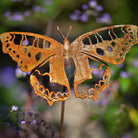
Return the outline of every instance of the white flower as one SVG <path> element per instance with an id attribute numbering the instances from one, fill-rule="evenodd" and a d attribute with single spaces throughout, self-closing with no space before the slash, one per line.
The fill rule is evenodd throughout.
<path id="1" fill-rule="evenodd" d="M 16 111 L 20 108 L 17 106 L 13 105 L 11 109 L 12 112 Z"/>

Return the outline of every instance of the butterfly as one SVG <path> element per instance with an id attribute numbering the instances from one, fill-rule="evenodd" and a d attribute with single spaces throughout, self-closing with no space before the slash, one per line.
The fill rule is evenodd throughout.
<path id="1" fill-rule="evenodd" d="M 37 34 L 26 32 L 7 32 L 0 35 L 0 38 L 2 42 L 2 48 L 4 53 L 7 53 L 11 56 L 13 60 L 17 62 L 20 68 L 24 72 L 31 72 L 30 78 L 30 82 L 33 87 L 36 94 L 46 99 L 49 105 L 51 105 L 55 102 L 59 101 L 63 101 L 71 97 L 71 83 L 73 86 L 76 98 L 91 98 L 96 101 L 100 93 L 108 87 L 111 76 L 111 72 L 109 67 L 106 62 L 113 64 L 118 65 L 124 62 L 125 56 L 129 51 L 132 46 L 138 42 L 137 30 L 138 30 L 137 26 L 133 25 L 115 25 L 91 31 L 80 36 L 70 44 L 68 37 L 71 29 L 70 25 L 69 31 L 66 37 L 65 37 L 57 26 L 57 30 L 60 32 L 64 39 L 64 45 L 55 40 L 49 37 Z M 93 76 L 97 71 L 97 75 L 99 75 L 99 71 L 102 71 L 101 76 L 97 82 L 92 83 L 94 76 Z M 85 82 L 89 81 L 89 87 L 85 87 Z"/>

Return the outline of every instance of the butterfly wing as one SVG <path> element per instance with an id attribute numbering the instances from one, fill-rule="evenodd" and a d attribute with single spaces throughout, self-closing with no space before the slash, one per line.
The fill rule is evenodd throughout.
<path id="1" fill-rule="evenodd" d="M 64 66 L 64 64 L 65 58 L 61 56 L 61 52 L 60 54 L 56 54 L 51 57 L 44 62 L 32 73 L 30 77 L 30 81 L 35 90 L 35 93 L 40 96 L 46 99 L 49 105 L 51 105 L 55 102 L 59 101 L 63 101 L 68 98 L 70 98 L 70 94 L 71 95 L 69 83 L 65 73 Z"/>
<path id="2" fill-rule="evenodd" d="M 0 38 L 2 42 L 2 46 L 3 50 L 4 53 L 8 53 L 12 58 L 14 60 L 18 63 L 19 66 L 22 71 L 27 72 L 32 71 L 32 73 L 30 77 L 30 81 L 35 90 L 35 93 L 40 96 L 46 99 L 51 106 L 53 104 L 53 102 L 61 100 L 62 101 L 66 99 L 64 98 L 70 97 L 70 89 L 67 77 L 66 76 L 64 69 L 64 61 L 65 59 L 63 55 L 64 55 L 64 46 L 60 43 L 55 40 L 48 37 L 32 33 L 22 32 L 8 32 L 0 35 Z M 43 78 L 44 80 L 48 80 L 48 84 L 46 81 L 40 80 Z M 46 69 L 48 65 L 49 69 L 50 70 L 45 70 L 45 67 Z M 61 89 L 56 90 L 54 90 L 58 88 L 58 87 Z M 66 91 L 66 94 L 64 94 L 64 91 Z M 43 65 L 47 64 L 47 66 Z M 45 87 L 46 84 L 46 89 Z"/>
<path id="3" fill-rule="evenodd" d="M 22 32 L 8 32 L 0 35 L 0 38 L 2 42 L 2 46 L 3 50 L 4 53 L 8 53 L 12 58 L 14 60 L 18 63 L 19 66 L 22 71 L 27 72 L 31 71 L 35 68 L 42 62 L 51 56 L 55 54 L 55 49 L 64 47 L 63 46 L 63 45 L 52 39 L 48 37 L 32 33 Z"/>
<path id="4" fill-rule="evenodd" d="M 85 54 L 94 56 L 104 61 L 108 62 L 112 64 L 118 64 L 116 65 L 123 63 L 126 53 L 128 53 L 130 49 L 134 44 L 138 43 L 137 32 L 138 29 L 137 26 L 133 25 L 115 25 L 117 26 L 112 26 L 99 29 L 87 33 L 83 35 L 82 35 L 73 42 L 76 43 L 80 46 L 80 52 Z"/>
<path id="5" fill-rule="evenodd" d="M 91 98 L 96 101 L 98 99 L 98 95 L 109 86 L 109 81 L 111 76 L 111 72 L 109 67 L 104 63 L 97 59 L 88 55 L 86 55 L 82 53 L 79 51 L 79 47 L 75 46 L 75 44 L 74 42 L 72 46 L 73 60 L 75 64 L 75 71 L 74 84 L 74 88 L 75 94 L 77 98 L 83 98 L 81 99 L 87 98 Z"/>
<path id="6" fill-rule="evenodd" d="M 124 61 L 126 53 L 130 50 L 131 46 L 137 43 L 138 43 L 137 36 L 137 26 L 131 25 L 119 25 L 117 26 L 112 26 L 103 28 L 93 31 L 87 33 L 82 35 L 75 40 L 75 41 L 71 43 L 71 51 L 73 55 L 73 59 L 76 67 L 74 83 L 74 90 L 77 98 L 78 97 L 83 98 L 90 97 L 96 100 L 98 99 L 98 95 L 105 89 L 108 87 L 111 74 L 110 68 L 102 61 L 105 61 L 114 64 L 120 64 Z M 86 88 L 80 87 L 80 83 L 81 84 L 85 85 L 86 80 L 90 81 L 94 78 L 94 74 L 96 70 L 98 72 L 101 70 L 103 73 L 99 80 L 97 83 L 91 83 L 91 87 L 94 84 L 93 88 L 89 87 L 90 88 Z M 96 62 L 100 65 L 96 66 L 91 65 L 91 62 L 88 61 L 91 60 Z M 100 73 L 95 74 L 99 76 Z"/>

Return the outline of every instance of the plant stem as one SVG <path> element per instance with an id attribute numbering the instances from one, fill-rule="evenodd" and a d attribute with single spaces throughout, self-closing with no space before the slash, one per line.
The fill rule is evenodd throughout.
<path id="1" fill-rule="evenodd" d="M 52 20 L 48 20 L 46 30 L 45 34 L 46 36 L 50 36 L 52 31 L 53 23 L 53 21 Z"/>
<path id="2" fill-rule="evenodd" d="M 63 136 L 63 129 L 64 119 L 64 115 L 65 105 L 65 101 L 62 101 L 61 113 L 61 117 L 60 130 L 60 138 L 64 137 Z"/>

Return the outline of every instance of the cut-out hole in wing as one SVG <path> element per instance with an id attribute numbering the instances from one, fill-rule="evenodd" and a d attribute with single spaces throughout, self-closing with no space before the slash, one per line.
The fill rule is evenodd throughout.
<path id="1" fill-rule="evenodd" d="M 104 40 L 112 40 L 112 37 L 110 35 L 110 30 L 108 28 L 107 30 L 99 31 L 98 33 L 102 38 Z"/>
<path id="2" fill-rule="evenodd" d="M 97 37 L 96 39 L 95 34 L 91 34 L 93 35 L 89 35 L 89 37 L 91 41 L 92 44 L 97 44 Z"/>

